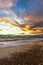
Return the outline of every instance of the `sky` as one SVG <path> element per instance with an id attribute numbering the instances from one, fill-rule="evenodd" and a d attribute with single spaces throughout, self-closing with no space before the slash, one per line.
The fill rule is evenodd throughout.
<path id="1" fill-rule="evenodd" d="M 4 34 L 5 35 L 11 34 L 14 35 L 42 35 L 43 33 L 43 0 L 0 0 L 0 35 Z"/>

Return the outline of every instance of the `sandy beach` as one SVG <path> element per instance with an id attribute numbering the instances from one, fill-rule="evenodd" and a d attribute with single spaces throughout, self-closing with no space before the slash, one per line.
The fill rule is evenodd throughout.
<path id="1" fill-rule="evenodd" d="M 1 48 L 0 49 L 0 65 L 41 65 L 42 64 L 43 65 L 43 41 L 39 41 L 41 42 L 31 42 L 30 44 L 24 45 L 21 46 L 21 45 L 13 47 Z"/>

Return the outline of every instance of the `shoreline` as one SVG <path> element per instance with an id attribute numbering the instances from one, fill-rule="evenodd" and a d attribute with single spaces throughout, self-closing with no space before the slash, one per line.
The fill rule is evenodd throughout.
<path id="1" fill-rule="evenodd" d="M 0 48 L 5 48 L 18 46 L 22 46 L 30 44 L 32 42 L 33 43 L 37 42 L 35 43 L 42 41 L 43 41 L 43 38 L 38 38 L 40 39 L 37 38 L 32 39 L 30 40 L 31 39 L 27 40 L 23 40 L 13 41 L 8 41 L 0 42 Z"/>
<path id="2" fill-rule="evenodd" d="M 0 50 L 0 65 L 43 65 L 43 42 L 39 42 L 35 43 L 31 43 L 27 45 L 23 46 L 12 47 L 1 49 Z"/>
<path id="3" fill-rule="evenodd" d="M 30 44 L 17 46 L 9 47 L 4 48 L 0 48 L 0 58 L 7 57 L 11 57 L 9 56 L 13 53 L 17 53 L 18 51 L 18 53 L 22 52 L 26 52 L 28 50 L 32 49 L 35 45 L 38 46 L 43 46 L 43 41 L 41 42 L 39 42 L 35 43 L 37 42 L 32 43 L 32 41 Z"/>

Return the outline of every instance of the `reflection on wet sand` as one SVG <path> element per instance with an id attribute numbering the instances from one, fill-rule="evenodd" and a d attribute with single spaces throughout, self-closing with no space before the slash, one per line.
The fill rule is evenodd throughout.
<path id="1" fill-rule="evenodd" d="M 30 44 L 33 42 L 35 42 L 42 41 L 43 39 L 43 38 L 34 38 L 26 40 L 22 40 L 12 41 L 3 41 L 5 42 L 1 41 L 0 44 L 0 48 L 10 47 L 15 46 L 25 45 Z"/>
<path id="2" fill-rule="evenodd" d="M 0 49 L 0 65 L 4 65 L 2 64 L 7 65 L 43 65 L 43 41 L 39 41 L 41 42 L 30 42 L 30 43 L 26 45 L 13 47 L 3 48 Z"/>

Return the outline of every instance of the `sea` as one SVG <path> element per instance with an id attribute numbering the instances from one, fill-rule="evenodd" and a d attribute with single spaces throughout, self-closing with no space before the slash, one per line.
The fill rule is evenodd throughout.
<path id="1" fill-rule="evenodd" d="M 0 48 L 11 47 L 16 46 L 27 45 L 31 43 L 35 43 L 34 44 L 38 42 L 42 42 L 41 41 L 43 42 L 43 38 L 32 38 L 27 40 L 23 40 L 11 41 L 6 41 L 2 42 L 4 41 L 0 42 Z"/>

